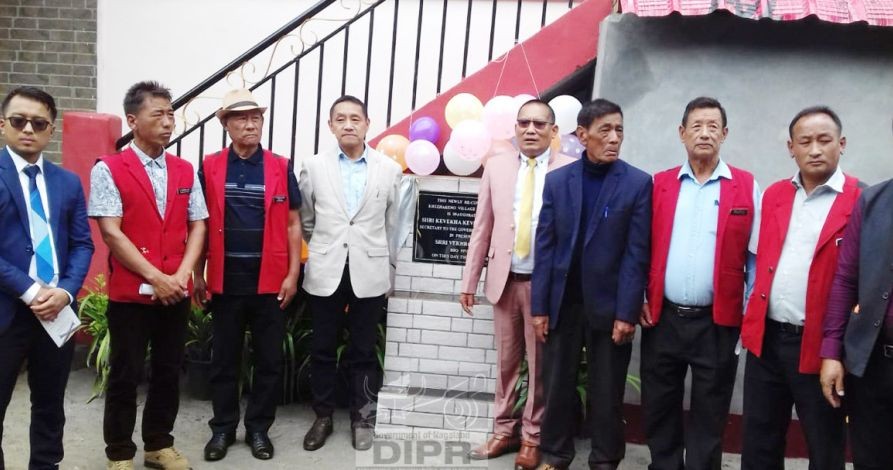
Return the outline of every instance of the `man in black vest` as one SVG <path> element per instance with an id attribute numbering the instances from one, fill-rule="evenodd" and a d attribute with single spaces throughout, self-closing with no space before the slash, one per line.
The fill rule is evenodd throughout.
<path id="1" fill-rule="evenodd" d="M 842 241 L 837 270 L 831 292 L 824 324 L 824 337 L 821 352 L 823 358 L 820 379 L 825 397 L 835 407 L 840 407 L 845 387 L 854 465 L 855 469 L 893 469 L 893 387 L 893 303 L 890 298 L 893 287 L 893 179 L 864 190 L 854 209 Z"/>

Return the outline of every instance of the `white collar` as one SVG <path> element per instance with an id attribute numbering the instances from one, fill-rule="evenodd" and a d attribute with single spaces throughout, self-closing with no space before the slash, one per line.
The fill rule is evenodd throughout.
<path id="1" fill-rule="evenodd" d="M 26 167 L 31 165 L 22 157 L 15 152 L 7 145 L 6 149 L 10 155 L 13 162 L 15 166 L 17 172 L 21 173 Z M 44 161 L 42 154 L 42 152 L 34 164 L 39 167 L 41 173 L 45 172 L 44 171 Z"/>

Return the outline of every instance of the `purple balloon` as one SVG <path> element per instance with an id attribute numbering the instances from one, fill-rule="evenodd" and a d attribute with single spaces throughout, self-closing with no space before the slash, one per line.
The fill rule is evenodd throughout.
<path id="1" fill-rule="evenodd" d="M 410 141 L 423 140 L 436 144 L 440 135 L 440 127 L 436 121 L 433 118 L 425 116 L 416 120 L 410 125 L 409 136 Z"/>

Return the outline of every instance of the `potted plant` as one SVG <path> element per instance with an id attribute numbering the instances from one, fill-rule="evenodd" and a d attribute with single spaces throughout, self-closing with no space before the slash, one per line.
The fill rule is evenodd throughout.
<path id="1" fill-rule="evenodd" d="M 190 397 L 201 400 L 211 400 L 211 387 L 210 383 L 213 333 L 212 314 L 209 310 L 193 304 L 187 322 L 187 338 L 185 346 L 186 351 L 185 358 L 186 379 L 185 388 Z"/>
<path id="2" fill-rule="evenodd" d="M 108 320 L 106 314 L 108 303 L 108 296 L 104 276 L 100 274 L 94 278 L 94 288 L 84 287 L 87 294 L 79 299 L 78 308 L 79 317 L 84 325 L 84 329 L 92 338 L 87 355 L 86 366 L 96 371 L 96 376 L 88 403 L 103 394 L 108 383 L 109 371 L 110 337 L 108 333 Z"/>

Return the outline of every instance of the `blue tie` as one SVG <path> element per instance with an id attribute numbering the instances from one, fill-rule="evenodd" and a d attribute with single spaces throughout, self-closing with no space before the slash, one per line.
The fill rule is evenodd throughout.
<path id="1" fill-rule="evenodd" d="M 30 219 L 32 230 L 32 241 L 35 248 L 37 277 L 45 283 L 50 283 L 54 276 L 54 269 L 49 227 L 40 192 L 37 185 L 36 178 L 41 169 L 35 165 L 29 165 L 23 170 L 29 178 L 30 210 Z"/>

